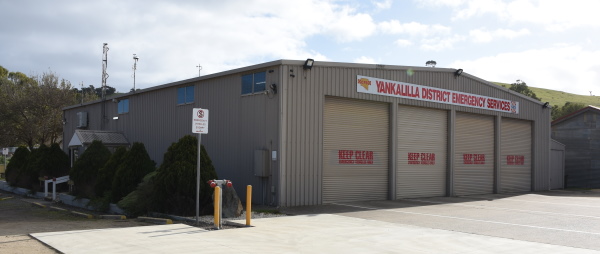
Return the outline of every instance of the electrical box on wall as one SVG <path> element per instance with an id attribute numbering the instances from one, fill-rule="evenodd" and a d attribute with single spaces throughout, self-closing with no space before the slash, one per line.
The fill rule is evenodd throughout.
<path id="1" fill-rule="evenodd" d="M 77 120 L 76 118 L 77 124 L 76 128 L 86 128 L 88 125 L 88 117 L 87 112 L 77 112 Z"/>
<path id="2" fill-rule="evenodd" d="M 270 176 L 270 172 L 269 168 L 270 164 L 269 155 L 269 151 L 267 150 L 254 150 L 254 175 L 260 177 L 268 177 Z"/>

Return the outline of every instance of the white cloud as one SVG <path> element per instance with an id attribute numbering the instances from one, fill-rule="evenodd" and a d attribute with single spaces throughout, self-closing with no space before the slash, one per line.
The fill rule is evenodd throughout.
<path id="1" fill-rule="evenodd" d="M 480 17 L 486 15 L 494 15 L 506 22 L 514 23 L 519 22 L 541 25 L 547 30 L 552 31 L 562 31 L 573 28 L 580 27 L 600 27 L 600 22 L 597 22 L 597 10 L 600 9 L 600 2 L 595 0 L 571 0 L 566 2 L 563 0 L 513 0 L 509 1 L 497 0 L 480 0 L 476 1 L 452 0 L 419 0 L 420 4 L 424 7 L 449 7 L 453 9 L 453 19 L 469 19 L 475 17 Z"/>
<path id="2" fill-rule="evenodd" d="M 372 1 L 372 2 L 378 10 L 381 10 L 390 9 L 392 5 L 392 0 L 385 0 L 381 1 Z"/>
<path id="3" fill-rule="evenodd" d="M 401 39 L 399 39 L 395 41 L 395 44 L 401 47 L 407 47 L 413 45 L 413 43 L 409 40 Z"/>
<path id="4" fill-rule="evenodd" d="M 596 60 L 600 58 L 600 51 L 589 51 L 577 46 L 557 46 L 555 47 L 523 51 L 523 52 L 504 53 L 493 56 L 480 58 L 473 60 L 456 61 L 449 65 L 458 68 L 463 68 L 466 72 L 491 81 L 510 83 L 515 82 L 518 78 L 524 81 L 530 86 L 544 88 L 585 95 L 589 95 L 589 91 L 595 91 L 600 95 L 600 63 Z"/>
<path id="5" fill-rule="evenodd" d="M 451 49 L 457 42 L 464 41 L 466 37 L 458 35 L 453 35 L 455 36 L 443 37 L 438 37 L 430 38 L 422 40 L 422 42 L 420 46 L 421 49 L 427 51 L 441 51 L 447 49 Z"/>
<path id="6" fill-rule="evenodd" d="M 354 63 L 362 63 L 371 64 L 375 64 L 377 63 L 375 59 L 370 57 L 364 56 L 362 56 L 353 60 Z"/>
<path id="7" fill-rule="evenodd" d="M 383 33 L 390 34 L 407 34 L 413 36 L 429 36 L 441 34 L 448 34 L 451 32 L 451 28 L 449 27 L 437 24 L 433 25 L 429 25 L 416 22 L 401 23 L 397 20 L 392 20 L 379 23 L 378 27 Z"/>
<path id="8" fill-rule="evenodd" d="M 245 1 L 222 0 L 218 1 L 198 1 L 164 2 L 150 1 L 124 1 L 107 4 L 103 2 L 77 2 L 61 3 L 41 2 L 33 6 L 24 2 L 0 1 L 0 9 L 7 10 L 27 9 L 27 12 L 9 11 L 0 16 L 0 23 L 17 25 L 0 27 L 0 38 L 3 48 L 0 54 L 6 68 L 12 71 L 31 72 L 41 72 L 50 67 L 62 77 L 75 83 L 83 81 L 85 85 L 100 85 L 99 67 L 102 55 L 102 43 L 107 42 L 110 48 L 108 55 L 108 84 L 122 91 L 128 91 L 132 84 L 132 54 L 136 53 L 140 58 L 136 73 L 137 86 L 143 88 L 169 82 L 195 77 L 198 73 L 197 64 L 203 65 L 202 75 L 276 59 L 305 59 L 309 57 L 319 60 L 329 60 L 325 53 L 310 49 L 306 42 L 308 38 L 318 36 L 334 38 L 338 43 L 357 41 L 373 35 L 377 27 L 370 15 L 355 9 L 343 2 L 314 0 L 304 1 L 253 0 Z"/>
<path id="9" fill-rule="evenodd" d="M 470 30 L 469 35 L 472 41 L 478 43 L 485 43 L 490 42 L 495 39 L 500 39 L 504 38 L 511 39 L 522 36 L 530 34 L 529 30 L 524 28 L 519 30 L 501 29 L 497 29 L 493 31 L 490 31 L 479 29 Z"/>

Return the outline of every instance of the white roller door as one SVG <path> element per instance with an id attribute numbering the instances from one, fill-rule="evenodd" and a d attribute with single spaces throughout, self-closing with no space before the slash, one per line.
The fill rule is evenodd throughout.
<path id="1" fill-rule="evenodd" d="M 500 172 L 500 192 L 523 192 L 531 190 L 531 145 L 532 141 L 531 128 L 531 121 L 503 118 L 501 125 L 501 156 L 500 160 L 501 165 Z"/>
<path id="2" fill-rule="evenodd" d="M 323 203 L 344 201 L 379 200 L 387 200 L 388 182 L 389 104 L 331 97 L 326 97 L 325 101 L 324 124 L 324 143 L 323 156 L 324 160 L 323 177 Z"/>
<path id="3" fill-rule="evenodd" d="M 488 194 L 493 193 L 494 183 L 494 122 L 493 117 L 489 116 L 480 115 L 457 112 L 456 117 L 455 131 L 454 184 L 454 195 L 459 195 Z"/>
<path id="4" fill-rule="evenodd" d="M 446 195 L 447 157 L 447 112 L 441 110 L 404 106 L 400 105 L 398 111 L 398 138 L 396 186 L 396 198 L 429 197 L 442 196 Z"/>

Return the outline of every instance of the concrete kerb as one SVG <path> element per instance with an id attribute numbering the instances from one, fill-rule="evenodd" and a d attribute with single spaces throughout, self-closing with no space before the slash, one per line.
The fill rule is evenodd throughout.
<path id="1" fill-rule="evenodd" d="M 156 224 L 173 224 L 173 221 L 170 219 L 159 218 L 147 217 L 138 217 L 137 219 L 141 221 L 148 222 Z"/>

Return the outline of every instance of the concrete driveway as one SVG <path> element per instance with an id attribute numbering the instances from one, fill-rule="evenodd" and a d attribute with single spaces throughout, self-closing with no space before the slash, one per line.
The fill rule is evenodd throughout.
<path id="1" fill-rule="evenodd" d="M 515 195 L 487 195 L 464 197 L 449 197 L 383 201 L 341 203 L 319 206 L 285 208 L 285 212 L 298 215 L 294 216 L 253 220 L 253 227 L 248 228 L 207 231 L 181 224 L 171 225 L 31 234 L 35 238 L 64 253 L 289 253 L 312 253 L 317 252 L 340 253 L 600 253 L 600 193 L 594 192 L 585 193 L 554 191 L 531 194 Z"/>
<path id="2" fill-rule="evenodd" d="M 455 197 L 420 198 L 391 201 L 380 201 L 337 203 L 323 206 L 301 207 L 289 208 L 286 212 L 296 214 L 329 213 L 349 217 L 365 219 L 402 225 L 408 225 L 510 239 L 595 250 L 600 250 L 600 192 L 592 191 L 585 192 L 563 191 L 551 191 L 534 193 L 507 195 L 498 194 Z"/>

